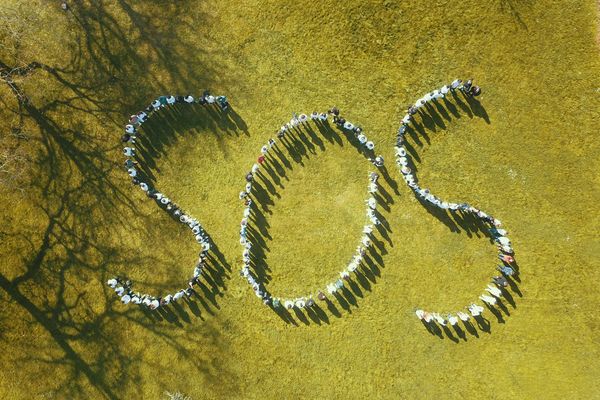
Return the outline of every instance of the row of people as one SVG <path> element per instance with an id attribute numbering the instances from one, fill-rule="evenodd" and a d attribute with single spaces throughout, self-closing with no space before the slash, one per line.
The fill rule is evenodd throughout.
<path id="1" fill-rule="evenodd" d="M 191 95 L 182 96 L 168 95 L 159 97 L 154 100 L 143 110 L 131 115 L 128 122 L 125 126 L 121 141 L 126 144 L 122 152 L 126 157 L 124 165 L 134 185 L 138 186 L 148 197 L 154 199 L 160 207 L 178 221 L 189 228 L 200 247 L 199 257 L 194 269 L 192 277 L 188 280 L 188 287 L 171 294 L 159 298 L 146 294 L 134 293 L 131 289 L 131 284 L 115 286 L 119 278 L 111 278 L 108 282 L 109 286 L 115 288 L 123 303 L 129 303 L 145 305 L 152 309 L 156 309 L 162 305 L 167 304 L 173 299 L 177 300 L 183 293 L 191 293 L 192 286 L 198 282 L 204 268 L 210 247 L 210 239 L 198 220 L 187 213 L 167 196 L 154 188 L 147 182 L 136 158 L 136 150 L 135 145 L 141 127 L 154 113 L 177 104 L 197 104 L 210 106 L 214 105 L 224 111 L 230 108 L 226 96 L 214 96 L 207 90 L 200 96 L 195 97 Z"/>
<path id="2" fill-rule="evenodd" d="M 483 313 L 484 309 L 482 306 L 476 304 L 472 304 L 465 308 L 470 312 L 466 313 L 461 311 L 451 314 L 442 315 L 436 312 L 430 312 L 419 309 L 416 310 L 415 313 L 419 319 L 429 324 L 432 323 L 436 323 L 442 326 L 449 324 L 453 326 L 458 323 L 459 319 L 464 322 L 468 322 L 472 317 L 478 317 Z"/>
<path id="3" fill-rule="evenodd" d="M 466 203 L 456 203 L 444 201 L 431 193 L 428 189 L 420 187 L 416 177 L 411 168 L 412 162 L 405 146 L 405 135 L 410 124 L 414 122 L 415 116 L 422 107 L 446 97 L 449 93 L 460 91 L 467 96 L 477 96 L 481 94 L 481 89 L 473 84 L 472 80 L 464 81 L 457 79 L 449 84 L 427 94 L 408 107 L 397 133 L 395 151 L 397 165 L 406 184 L 424 201 L 443 210 L 448 210 L 452 212 L 460 212 L 464 214 L 471 214 L 488 226 L 490 234 L 498 249 L 498 257 L 502 263 L 498 268 L 502 275 L 493 277 L 492 283 L 485 288 L 486 293 L 480 295 L 479 299 L 490 306 L 495 305 L 502 296 L 502 288 L 508 286 L 510 277 L 516 273 L 515 266 L 514 251 L 506 231 L 502 228 L 499 220 L 479 209 Z M 433 321 L 444 325 L 446 321 L 457 322 L 455 314 L 464 320 L 466 314 L 460 313 L 449 314 L 448 318 L 444 318 L 437 313 L 417 310 L 417 316 L 429 323 Z M 473 316 L 480 315 L 484 308 L 473 303 L 468 308 Z"/>
<path id="4" fill-rule="evenodd" d="M 319 290 L 315 294 L 293 298 L 281 298 L 272 296 L 258 277 L 251 269 L 253 264 L 254 256 L 252 252 L 253 244 L 248 234 L 248 227 L 254 203 L 252 199 L 252 184 L 263 163 L 267 162 L 267 157 L 270 151 L 276 144 L 276 139 L 269 139 L 268 143 L 261 148 L 261 153 L 257 161 L 246 175 L 246 186 L 239 196 L 244 202 L 244 208 L 243 217 L 240 224 L 240 243 L 243 248 L 242 255 L 243 263 L 240 274 L 252 287 L 257 297 L 261 298 L 264 303 L 275 308 L 283 307 L 287 309 L 312 307 L 315 303 L 315 298 L 323 301 L 327 300 L 327 294 L 333 295 L 344 287 L 344 282 L 351 279 L 351 274 L 357 271 L 364 259 L 367 250 L 372 244 L 373 228 L 380 223 L 377 215 L 377 199 L 373 196 L 379 191 L 377 182 L 379 177 L 375 171 L 369 174 L 368 198 L 366 204 L 368 223 L 363 227 L 361 240 L 353 257 L 344 270 L 339 273 L 339 278 L 325 286 L 324 290 Z M 334 107 L 326 113 L 313 112 L 310 117 L 306 114 L 294 114 L 290 122 L 283 125 L 277 133 L 277 139 L 284 139 L 287 133 L 296 128 L 311 121 L 318 123 L 327 123 L 330 116 L 335 125 L 340 129 L 354 133 L 359 142 L 364 145 L 366 153 L 373 151 L 374 147 L 365 135 L 360 127 L 340 116 L 339 110 Z M 383 167 L 383 158 L 379 156 L 378 160 Z"/>
<path id="5" fill-rule="evenodd" d="M 178 291 L 172 294 L 168 294 L 163 297 L 157 297 L 146 294 L 135 292 L 131 289 L 131 281 L 124 281 L 117 277 L 107 280 L 107 285 L 115 291 L 115 293 L 120 299 L 123 304 L 134 304 L 146 307 L 151 310 L 155 310 L 177 301 L 184 297 L 190 297 L 194 292 L 193 286 L 198 282 L 197 278 L 193 279 L 188 282 L 189 287 Z"/>

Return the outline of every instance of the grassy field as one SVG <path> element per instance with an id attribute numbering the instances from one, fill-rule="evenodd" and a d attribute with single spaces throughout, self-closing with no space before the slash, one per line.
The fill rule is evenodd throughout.
<path id="1" fill-rule="evenodd" d="M 2 169 L 0 248 L 0 397 L 13 399 L 164 399 L 166 391 L 186 393 L 193 399 L 431 399 L 600 399 L 600 328 L 598 283 L 600 279 L 600 143 L 600 68 L 597 2 L 508 0 L 431 2 L 371 1 L 99 1 L 73 2 L 65 13 L 58 2 L 3 0 L 0 12 L 0 94 Z M 390 177 L 383 185 L 391 199 L 383 214 L 391 231 L 381 239 L 378 262 L 345 300 L 334 302 L 319 319 L 293 313 L 286 319 L 264 307 L 238 274 L 242 259 L 238 237 L 242 208 L 237 196 L 262 144 L 294 113 L 325 109 L 336 104 L 347 118 L 361 124 L 386 159 Z M 276 296 L 303 293 L 330 281 L 350 257 L 361 233 L 369 165 L 348 142 L 327 142 L 287 169 L 265 217 L 269 288 Z M 414 315 L 416 306 L 447 312 L 462 308 L 478 296 L 494 272 L 495 251 L 486 237 L 424 208 L 404 184 L 393 162 L 394 134 L 407 104 L 457 77 L 472 77 L 484 88 L 479 112 L 460 107 L 424 125 L 426 133 L 413 139 L 420 182 L 444 199 L 470 202 L 502 220 L 513 241 L 521 272 L 513 303 L 497 316 L 486 310 L 489 329 L 452 337 L 431 335 Z M 204 223 L 216 246 L 216 258 L 197 298 L 165 316 L 122 305 L 103 283 L 116 273 L 129 276 L 137 289 L 157 294 L 179 288 L 192 273 L 197 247 L 188 231 L 176 224 L 130 183 L 123 169 L 119 138 L 128 115 L 162 93 L 199 94 L 206 88 L 227 95 L 237 115 L 224 121 L 198 109 L 167 113 L 149 122 L 147 165 L 159 187 Z"/>

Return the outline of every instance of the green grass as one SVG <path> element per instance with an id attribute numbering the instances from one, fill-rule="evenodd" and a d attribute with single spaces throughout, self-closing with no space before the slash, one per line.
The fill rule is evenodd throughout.
<path id="1" fill-rule="evenodd" d="M 600 161 L 598 140 L 600 71 L 596 2 L 525 1 L 463 2 L 236 2 L 81 2 L 65 14 L 55 3 L 4 1 L 1 17 L 10 24 L 1 30 L 0 62 L 13 67 L 36 61 L 55 68 L 54 72 L 38 69 L 13 80 L 30 101 L 20 105 L 6 82 L 0 82 L 2 147 L 31 160 L 19 166 L 25 175 L 9 189 L 2 188 L 0 352 L 0 396 L 7 398 L 165 398 L 165 392 L 182 392 L 194 399 L 309 398 L 431 398 L 598 399 L 600 321 L 598 317 Z M 336 104 L 350 120 L 360 123 L 386 159 L 391 178 L 398 182 L 398 194 L 386 183 L 393 202 L 384 214 L 392 230 L 378 274 L 347 309 L 336 303 L 340 317 L 325 308 L 329 323 L 287 323 L 261 304 L 238 274 L 242 258 L 237 233 L 243 210 L 237 196 L 260 148 L 293 111 L 323 110 Z M 275 295 L 295 295 L 323 285 L 339 272 L 356 245 L 363 220 L 368 164 L 348 143 L 330 145 L 289 172 L 268 215 L 270 288 Z M 416 144 L 420 183 L 445 199 L 468 201 L 499 218 L 511 234 L 521 270 L 520 293 L 503 324 L 487 311 L 492 330 L 457 342 L 430 335 L 412 313 L 415 307 L 453 311 L 476 299 L 494 271 L 494 249 L 485 238 L 454 231 L 424 208 L 401 180 L 392 162 L 394 134 L 406 105 L 455 77 L 474 77 L 484 92 L 480 99 L 490 121 L 462 111 L 443 128 L 426 129 L 431 143 Z M 127 181 L 118 144 L 121 127 L 128 115 L 162 93 L 199 93 L 207 87 L 227 95 L 240 119 L 229 123 L 215 122 L 200 112 L 187 112 L 179 118 L 152 121 L 153 169 L 157 185 L 204 223 L 222 255 L 206 292 L 194 307 L 183 306 L 171 322 L 120 304 L 102 283 L 115 273 L 129 275 L 139 289 L 155 293 L 178 288 L 191 273 L 197 248 L 190 234 L 168 218 Z M 16 130 L 29 139 L 13 139 Z"/>

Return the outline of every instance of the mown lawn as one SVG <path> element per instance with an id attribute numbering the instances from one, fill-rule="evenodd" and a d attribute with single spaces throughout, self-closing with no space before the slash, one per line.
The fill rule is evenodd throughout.
<path id="1" fill-rule="evenodd" d="M 507 0 L 430 2 L 190 1 L 74 1 L 65 13 L 56 2 L 3 0 L 0 15 L 0 113 L 2 160 L 15 160 L 1 169 L 2 218 L 0 256 L 0 397 L 9 398 L 62 399 L 166 399 L 166 392 L 183 392 L 193 399 L 400 398 L 592 399 L 600 393 L 599 251 L 600 147 L 598 143 L 600 76 L 597 5 L 593 2 Z M 238 234 L 243 207 L 237 196 L 261 147 L 294 112 L 324 111 L 335 104 L 350 121 L 360 123 L 386 160 L 389 177 L 380 181 L 389 198 L 382 212 L 388 228 L 380 237 L 372 264 L 343 297 L 321 305 L 322 313 L 279 315 L 263 305 L 238 273 L 242 260 Z M 285 172 L 273 185 L 262 224 L 270 291 L 277 296 L 302 294 L 331 281 L 352 255 L 363 224 L 368 172 L 373 169 L 349 142 L 318 134 L 303 141 L 304 155 L 283 165 Z M 485 311 L 489 327 L 451 337 L 431 335 L 414 315 L 415 307 L 454 312 L 477 298 L 495 271 L 495 249 L 483 233 L 424 207 L 404 184 L 393 162 L 394 135 L 407 104 L 455 78 L 474 78 L 483 89 L 479 108 L 451 103 L 423 121 L 423 130 L 411 138 L 421 184 L 445 199 L 470 202 L 500 219 L 512 238 L 520 269 L 520 281 L 498 315 Z M 144 161 L 157 186 L 204 223 L 215 244 L 211 269 L 195 299 L 163 315 L 120 304 L 103 282 L 114 274 L 127 275 L 138 289 L 155 294 L 180 288 L 192 273 L 197 247 L 188 231 L 176 224 L 131 184 L 124 170 L 119 137 L 127 117 L 163 93 L 200 94 L 206 88 L 229 97 L 234 112 L 224 119 L 199 108 L 170 110 L 147 123 Z"/>

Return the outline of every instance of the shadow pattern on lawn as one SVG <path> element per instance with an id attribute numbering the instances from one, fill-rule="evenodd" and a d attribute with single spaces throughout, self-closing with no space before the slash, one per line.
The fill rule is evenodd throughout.
<path id="1" fill-rule="evenodd" d="M 119 142 L 124 117 L 131 109 L 140 109 L 147 99 L 162 92 L 205 88 L 209 82 L 206 77 L 216 76 L 213 66 L 226 76 L 224 67 L 203 62 L 211 56 L 171 27 L 186 23 L 184 16 L 197 6 L 195 2 L 184 0 L 174 5 L 156 5 L 145 2 L 119 0 L 111 6 L 102 1 L 81 1 L 74 3 L 63 16 L 72 36 L 65 38 L 65 62 L 60 65 L 47 65 L 37 60 L 22 60 L 18 43 L 5 45 L 0 52 L 0 85 L 13 96 L 2 97 L 3 106 L 0 111 L 5 124 L 18 123 L 12 130 L 24 133 L 21 145 L 35 148 L 30 162 L 23 200 L 32 214 L 42 216 L 35 227 L 22 226 L 19 215 L 6 209 L 6 222 L 0 229 L 0 240 L 16 244 L 1 252 L 19 250 L 23 264 L 0 272 L 0 300 L 6 305 L 0 313 L 3 332 L 10 331 L 12 318 L 25 318 L 37 338 L 24 344 L 9 340 L 10 335 L 0 334 L 0 342 L 10 347 L 19 368 L 33 371 L 28 380 L 45 379 L 52 372 L 52 383 L 31 395 L 61 398 L 126 398 L 122 388 L 129 388 L 142 381 L 142 368 L 159 369 L 143 358 L 145 349 L 136 350 L 122 347 L 130 338 L 126 328 L 141 328 L 151 340 L 169 347 L 196 372 L 199 378 L 231 395 L 241 391 L 223 360 L 210 354 L 188 351 L 198 347 L 191 337 L 178 334 L 171 324 L 156 324 L 157 320 L 165 319 L 180 325 L 191 320 L 183 306 L 170 316 L 116 307 L 117 298 L 104 284 L 116 264 L 140 269 L 162 260 L 125 252 L 120 244 L 110 239 L 113 232 L 128 225 L 128 220 L 146 218 L 136 205 L 139 200 L 123 187 L 124 171 L 114 174 L 114 169 L 122 169 Z M 207 276 L 206 291 L 191 300 L 186 307 L 199 318 L 201 307 L 212 315 L 217 307 L 215 288 L 222 288 L 221 271 Z M 217 319 L 202 327 L 204 336 L 217 348 L 226 350 Z M 155 374 L 156 384 L 167 389 L 174 383 L 166 376 Z M 28 92 L 37 84 L 43 88 L 46 96 L 35 96 Z M 113 133 L 92 128 L 101 125 L 114 126 Z M 154 151 L 148 147 L 148 158 L 162 147 L 154 142 Z M 195 39 L 207 40 L 194 25 Z M 214 263 L 226 264 L 217 253 Z M 169 133 L 163 130 L 161 134 L 175 136 L 177 129 Z M 157 77 L 154 71 L 164 71 L 164 76 Z M 196 14 L 201 19 L 208 20 L 209 16 Z"/>
<path id="2" fill-rule="evenodd" d="M 358 153 L 366 158 L 373 157 L 372 151 L 366 150 L 351 132 L 334 127 L 327 122 L 318 122 L 301 124 L 289 130 L 267 153 L 266 160 L 254 178 L 251 196 L 253 200 L 246 238 L 253 244 L 251 255 L 250 267 L 257 279 L 266 286 L 271 279 L 271 268 L 267 262 L 268 244 L 272 239 L 269 230 L 268 215 L 272 214 L 272 208 L 281 196 L 280 192 L 285 189 L 285 181 L 289 180 L 287 173 L 295 168 L 301 168 L 314 157 L 326 151 L 328 146 L 343 146 L 348 143 L 355 148 Z M 291 311 L 281 307 L 268 306 L 284 321 L 291 325 L 329 324 L 331 316 L 338 318 L 360 306 L 358 301 L 371 291 L 374 284 L 382 277 L 382 270 L 385 266 L 383 256 L 387 253 L 386 246 L 393 246 L 390 235 L 392 231 L 386 218 L 378 211 L 377 217 L 381 222 L 371 235 L 372 243 L 364 257 L 360 266 L 346 283 L 343 288 L 323 301 L 315 299 L 315 305 L 301 309 L 294 307 Z M 375 196 L 378 201 L 378 209 L 383 209 L 386 214 L 390 212 L 390 206 L 394 201 L 390 192 L 397 190 L 397 183 L 388 173 L 385 167 L 379 168 L 371 167 L 379 173 L 379 191 Z"/>
<path id="3" fill-rule="evenodd" d="M 475 98 L 460 91 L 453 91 L 441 100 L 433 101 L 420 108 L 414 118 L 412 123 L 407 126 L 404 145 L 409 155 L 409 168 L 414 172 L 415 182 L 417 181 L 418 164 L 422 163 L 418 153 L 431 143 L 432 138 L 435 134 L 447 129 L 447 124 L 465 116 L 470 119 L 479 118 L 483 119 L 487 124 L 491 124 L 491 120 L 482 104 Z M 458 210 L 442 209 L 419 197 L 415 196 L 424 208 L 432 215 L 447 226 L 450 231 L 459 234 L 464 233 L 470 238 L 475 237 L 479 238 L 486 237 L 491 245 L 495 243 L 487 225 L 471 214 Z M 456 343 L 467 341 L 469 336 L 479 338 L 479 331 L 490 334 L 492 325 L 488 319 L 481 315 L 466 322 L 460 321 L 456 326 L 440 326 L 433 321 L 429 323 L 422 321 L 423 325 L 432 335 L 441 339 L 447 338 Z M 495 306 L 485 305 L 490 313 L 495 317 L 498 323 L 505 323 L 505 317 L 510 316 L 510 309 L 516 309 L 517 307 L 513 294 L 522 298 L 522 293 L 519 288 L 520 280 L 518 263 L 514 262 L 509 265 L 515 270 L 515 275 L 505 277 L 510 285 L 506 288 L 501 288 L 503 297 L 497 301 Z"/>
<path id="4" fill-rule="evenodd" d="M 241 132 L 248 134 L 246 124 L 230 105 L 224 112 L 218 105 L 185 104 L 177 103 L 172 106 L 166 107 L 154 113 L 139 129 L 136 141 L 136 158 L 139 162 L 137 168 L 140 172 L 138 177 L 141 181 L 149 183 L 152 188 L 161 191 L 156 186 L 156 177 L 160 171 L 156 160 L 167 155 L 169 147 L 174 145 L 186 135 L 206 134 L 206 130 L 220 140 L 225 136 L 239 136 Z M 219 309 L 216 297 L 222 297 L 226 288 L 225 279 L 230 279 L 231 266 L 215 242 L 211 238 L 210 233 L 205 231 L 211 245 L 201 274 L 190 297 L 184 296 L 184 303 L 173 302 L 168 305 L 164 305 L 153 311 L 140 307 L 148 316 L 158 321 L 164 320 L 181 326 L 181 320 L 190 323 L 190 318 L 185 308 L 189 309 L 195 316 L 203 320 L 201 308 L 210 315 L 215 315 L 215 309 Z M 177 225 L 181 224 L 178 218 L 160 206 L 158 206 L 168 214 Z M 160 287 L 161 294 L 167 291 L 169 287 Z M 140 282 L 145 286 L 149 283 Z M 134 185 L 137 191 L 138 185 Z"/>

